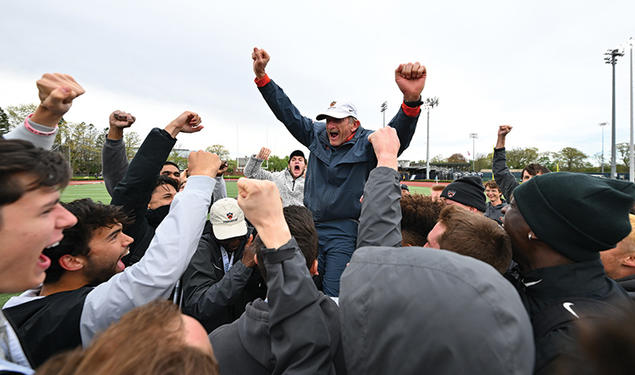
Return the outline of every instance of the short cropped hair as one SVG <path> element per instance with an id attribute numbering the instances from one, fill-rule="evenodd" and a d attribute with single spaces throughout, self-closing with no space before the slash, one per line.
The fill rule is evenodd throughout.
<path id="1" fill-rule="evenodd" d="M 542 165 L 537 163 L 531 163 L 526 166 L 521 172 L 521 176 L 523 175 L 525 171 L 531 176 L 535 176 L 539 174 L 544 174 L 552 172 L 549 169 Z"/>
<path id="2" fill-rule="evenodd" d="M 74 256 L 80 255 L 87 256 L 90 251 L 88 244 L 92 238 L 96 230 L 103 227 L 109 227 L 118 223 L 126 226 L 132 222 L 119 206 L 106 205 L 92 201 L 89 197 L 62 204 L 67 210 L 77 217 L 77 222 L 73 227 L 67 228 L 63 231 L 64 236 L 58 245 L 43 250 L 43 254 L 51 259 L 51 265 L 46 271 L 45 284 L 53 283 L 59 280 L 65 271 L 59 264 L 59 259 L 66 254 Z"/>
<path id="3" fill-rule="evenodd" d="M 300 249 L 306 260 L 307 268 L 310 269 L 317 257 L 318 249 L 318 237 L 314 222 L 311 213 L 306 207 L 302 206 L 292 205 L 283 208 L 283 213 L 291 234 L 295 239 Z M 253 241 L 252 246 L 255 246 L 258 263 L 258 269 L 262 277 L 266 280 L 266 271 L 261 251 L 265 248 L 259 236 Z"/>
<path id="4" fill-rule="evenodd" d="M 0 139 L 0 207 L 17 201 L 27 192 L 35 190 L 41 187 L 50 187 L 56 189 L 62 189 L 67 185 L 71 175 L 71 171 L 68 163 L 60 153 L 51 151 L 36 147 L 32 143 L 21 140 L 6 140 Z M 24 175 L 27 179 L 16 178 Z"/>
<path id="5" fill-rule="evenodd" d="M 171 185 L 178 193 L 179 189 L 179 184 L 176 180 L 165 175 L 159 175 L 157 178 L 155 185 L 155 188 L 164 185 Z"/>
<path id="6" fill-rule="evenodd" d="M 495 180 L 491 180 L 484 183 L 484 185 L 485 188 L 495 189 L 500 191 L 500 189 L 498 185 Z"/>
<path id="7" fill-rule="evenodd" d="M 174 162 L 170 161 L 165 161 L 163 164 L 163 166 L 168 165 L 172 165 L 176 167 L 180 172 L 181 170 L 180 168 L 179 165 Z"/>
<path id="8" fill-rule="evenodd" d="M 219 374 L 218 365 L 214 356 L 199 349 L 188 345 L 183 338 L 183 323 L 179 308 L 171 302 L 164 300 L 157 300 L 132 310 L 94 339 L 90 346 L 85 349 L 80 348 L 54 356 L 38 368 L 37 374 L 46 375 L 52 374 L 67 375 L 92 374 L 99 375 L 122 375 L 127 374 L 170 375 Z"/>
<path id="9" fill-rule="evenodd" d="M 512 252 L 510 239 L 505 230 L 494 221 L 479 213 L 475 213 L 453 205 L 444 207 L 439 216 L 439 221 L 445 228 L 438 241 L 440 248 L 478 259 L 493 266 L 502 274 L 507 270 L 511 262 Z"/>
<path id="10" fill-rule="evenodd" d="M 413 194 L 401 198 L 401 203 L 402 218 L 401 222 L 402 238 L 403 245 L 420 246 L 424 246 L 427 241 L 428 234 L 438 221 L 439 215 L 445 204 L 440 201 L 434 201 L 430 196 L 426 196 L 419 194 Z"/>

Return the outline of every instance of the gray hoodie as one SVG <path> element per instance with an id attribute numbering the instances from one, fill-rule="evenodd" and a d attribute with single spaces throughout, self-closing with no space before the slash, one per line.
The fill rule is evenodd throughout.
<path id="1" fill-rule="evenodd" d="M 341 279 L 340 303 L 342 335 L 346 366 L 349 374 L 532 374 L 534 361 L 534 345 L 530 320 L 516 290 L 491 266 L 475 259 L 447 251 L 423 248 L 362 247 L 355 252 Z"/>

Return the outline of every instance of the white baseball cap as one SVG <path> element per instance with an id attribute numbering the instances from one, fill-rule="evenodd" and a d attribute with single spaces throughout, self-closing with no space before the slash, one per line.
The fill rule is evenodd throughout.
<path id="1" fill-rule="evenodd" d="M 357 118 L 357 111 L 355 107 L 352 103 L 348 102 L 341 102 L 333 101 L 327 109 L 327 110 L 322 113 L 318 114 L 316 118 L 318 121 L 326 118 L 327 117 L 342 119 L 348 117 L 352 117 Z"/>
<path id="2" fill-rule="evenodd" d="M 243 212 L 238 205 L 237 200 L 232 198 L 224 198 L 219 200 L 212 205 L 210 219 L 214 235 L 219 240 L 223 240 L 235 237 L 243 236 L 247 234 L 247 227 Z"/>

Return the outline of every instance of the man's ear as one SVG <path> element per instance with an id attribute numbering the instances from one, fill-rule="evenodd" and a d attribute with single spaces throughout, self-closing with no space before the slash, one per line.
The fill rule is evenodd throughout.
<path id="1" fill-rule="evenodd" d="M 310 272 L 311 275 L 314 276 L 319 274 L 318 271 L 318 264 L 317 260 L 314 260 L 313 264 L 311 265 Z"/>
<path id="2" fill-rule="evenodd" d="M 624 266 L 629 267 L 635 267 L 635 256 L 631 255 L 631 256 L 626 257 L 621 260 L 621 264 Z"/>
<path id="3" fill-rule="evenodd" d="M 76 257 L 69 254 L 65 254 L 59 259 L 58 263 L 64 270 L 69 271 L 77 271 L 83 268 L 85 264 L 85 258 L 81 257 Z"/>
<path id="4" fill-rule="evenodd" d="M 352 126 L 352 130 L 355 131 L 358 129 L 361 124 L 359 120 L 355 119 L 353 122 Z"/>

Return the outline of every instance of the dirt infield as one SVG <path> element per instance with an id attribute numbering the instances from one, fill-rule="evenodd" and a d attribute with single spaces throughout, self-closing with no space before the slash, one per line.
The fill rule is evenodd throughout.
<path id="1" fill-rule="evenodd" d="M 408 181 L 401 181 L 401 183 L 409 186 L 424 187 L 430 187 L 436 184 L 435 182 L 428 182 Z M 84 181 L 80 180 L 70 181 L 68 185 L 80 185 L 95 184 L 99 184 L 105 182 L 102 180 L 88 180 Z M 447 185 L 450 183 L 444 182 L 439 182 L 438 185 Z M 226 179 L 226 181 L 238 181 L 235 179 Z"/>
<path id="2" fill-rule="evenodd" d="M 433 182 L 428 182 L 408 181 L 401 181 L 400 183 L 404 184 L 408 186 L 425 187 L 432 187 L 432 186 L 437 184 L 441 185 L 445 185 L 443 186 L 450 184 L 447 182 L 441 182 L 437 183 Z"/>
<path id="3" fill-rule="evenodd" d="M 99 184 L 105 182 L 102 180 L 89 180 L 81 181 L 83 180 L 78 180 L 72 181 L 72 179 L 69 183 L 69 185 L 80 185 L 95 184 Z"/>

